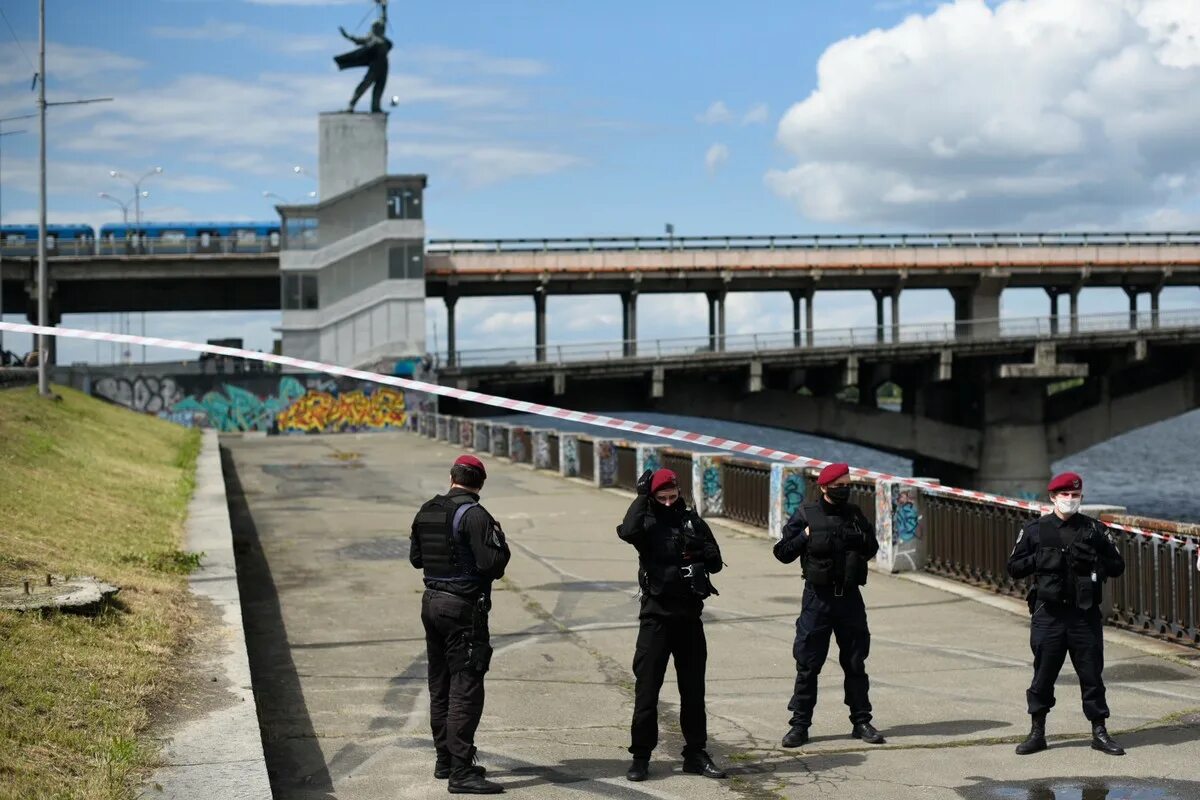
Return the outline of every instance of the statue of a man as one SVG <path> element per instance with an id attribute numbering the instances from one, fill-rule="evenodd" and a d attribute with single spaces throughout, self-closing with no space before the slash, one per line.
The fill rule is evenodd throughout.
<path id="1" fill-rule="evenodd" d="M 360 46 L 356 49 L 335 57 L 335 61 L 340 69 L 367 66 L 366 74 L 355 90 L 347 110 L 352 113 L 356 104 L 369 86 L 373 85 L 371 113 L 382 113 L 382 108 L 380 103 L 386 83 L 388 68 L 388 54 L 393 44 L 385 36 L 385 22 L 380 18 L 372 24 L 370 35 L 363 37 L 356 37 L 346 32 L 344 28 L 338 27 L 344 37 Z"/>

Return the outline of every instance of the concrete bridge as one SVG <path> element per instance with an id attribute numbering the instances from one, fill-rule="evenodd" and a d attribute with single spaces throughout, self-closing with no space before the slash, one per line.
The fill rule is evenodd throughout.
<path id="1" fill-rule="evenodd" d="M 426 296 L 444 298 L 449 314 L 449 353 L 455 353 L 455 307 L 459 298 L 477 296 L 530 296 L 536 311 L 535 347 L 546 347 L 545 304 L 548 295 L 619 294 L 623 300 L 622 340 L 637 341 L 636 298 L 643 293 L 703 292 L 709 299 L 709 332 L 715 343 L 725 335 L 725 296 L 734 291 L 789 291 L 793 297 L 794 330 L 804 330 L 810 340 L 815 329 L 813 298 L 817 290 L 869 290 L 874 296 L 879 327 L 884 327 L 885 309 L 890 305 L 890 327 L 899 327 L 899 294 L 905 289 L 946 289 L 954 296 L 956 320 L 997 318 L 1003 288 L 1043 287 L 1049 295 L 1052 315 L 1058 313 L 1060 295 L 1068 296 L 1069 316 L 1076 317 L 1079 292 L 1086 287 L 1121 287 L 1129 294 L 1130 308 L 1136 311 L 1139 295 L 1149 294 L 1151 311 L 1157 308 L 1160 290 L 1168 286 L 1200 286 L 1200 233 L 982 233 L 709 237 L 429 240 L 425 262 Z M 67 313 L 279 309 L 279 253 L 198 253 L 199 241 L 179 243 L 180 252 L 142 255 L 62 255 L 49 260 L 52 322 Z M 4 313 L 34 313 L 36 290 L 34 259 L 6 257 L 1 268 Z"/>
<path id="2" fill-rule="evenodd" d="M 1018 496 L 1042 496 L 1052 462 L 1119 434 L 1200 407 L 1200 311 L 1083 316 L 1060 328 L 1057 319 L 995 320 L 900 328 L 880 343 L 877 328 L 825 333 L 813 346 L 795 347 L 791 336 L 729 337 L 726 350 L 710 350 L 703 339 L 643 343 L 638 357 L 626 354 L 626 343 L 580 348 L 552 361 L 535 361 L 527 348 L 524 359 L 497 357 L 497 351 L 463 352 L 464 365 L 441 368 L 440 382 L 530 401 L 595 410 L 646 410 L 767 425 L 850 441 L 913 458 L 915 474 L 941 479 L 945 483 Z M 902 400 L 898 411 L 879 408 L 878 389 L 888 381 L 900 387 Z M 443 399 L 444 413 L 469 415 L 481 413 L 479 407 Z"/>

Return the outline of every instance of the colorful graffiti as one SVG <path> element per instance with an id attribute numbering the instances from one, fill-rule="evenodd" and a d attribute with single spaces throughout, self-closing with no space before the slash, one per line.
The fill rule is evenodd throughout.
<path id="1" fill-rule="evenodd" d="M 921 526 L 922 518 L 913 499 L 914 491 L 910 489 L 903 489 L 898 486 L 893 486 L 892 490 L 895 497 L 893 511 L 892 535 L 894 543 L 899 544 L 907 543 L 921 536 Z"/>
<path id="2" fill-rule="evenodd" d="M 280 433 L 317 433 L 395 430 L 404 428 L 408 418 L 404 393 L 388 387 L 379 387 L 369 393 L 361 390 L 336 394 L 325 391 L 309 391 L 276 415 L 277 428 Z"/>
<path id="3" fill-rule="evenodd" d="M 594 457 L 594 467 L 593 474 L 597 486 L 604 487 L 616 485 L 617 453 L 616 443 L 611 440 L 595 440 L 593 449 Z"/>
<path id="4" fill-rule="evenodd" d="M 579 477 L 579 445 L 577 435 L 573 434 L 560 434 L 559 440 L 560 450 L 560 472 L 565 477 Z"/>
<path id="5" fill-rule="evenodd" d="M 530 436 L 527 428 L 519 426 L 515 426 L 510 429 L 509 450 L 509 456 L 514 462 L 521 463 L 531 463 L 531 455 L 529 451 L 529 444 Z"/>
<path id="6" fill-rule="evenodd" d="M 476 422 L 474 426 L 474 432 L 473 449 L 479 452 L 490 452 L 491 438 L 491 424 L 486 422 Z"/>
<path id="7" fill-rule="evenodd" d="M 717 515 L 723 513 L 723 491 L 721 479 L 721 471 L 718 465 L 709 465 L 703 470 L 702 481 L 704 504 L 703 513 Z"/>
<path id="8" fill-rule="evenodd" d="M 920 492 L 912 487 L 892 481 L 879 481 L 877 485 L 876 504 L 877 535 L 880 543 L 879 562 L 882 567 L 891 572 L 914 571 L 922 568 L 925 558 L 923 551 L 924 546 L 925 520 L 920 510 Z"/>
<path id="9" fill-rule="evenodd" d="M 492 454 L 499 457 L 509 457 L 509 444 L 510 426 L 498 424 L 491 425 L 491 445 L 490 449 Z"/>
<path id="10" fill-rule="evenodd" d="M 409 426 L 410 410 L 430 410 L 432 403 L 426 395 L 406 392 L 368 382 L 340 380 L 318 375 L 284 375 L 260 372 L 239 375 L 185 374 L 170 376 L 105 377 L 86 385 L 86 391 L 137 411 L 155 414 L 163 419 L 189 427 L 213 428 L 222 432 L 315 433 L 392 430 Z"/>
<path id="11" fill-rule="evenodd" d="M 551 452 L 551 431 L 547 430 L 532 430 L 533 450 L 533 464 L 536 469 L 550 469 L 553 464 L 553 458 Z"/>
<path id="12" fill-rule="evenodd" d="M 288 376 L 279 379 L 276 392 L 262 397 L 248 389 L 231 384 L 226 384 L 201 396 L 188 395 L 167 409 L 172 412 L 188 412 L 205 415 L 206 425 L 222 432 L 255 431 L 269 432 L 276 428 L 276 416 L 287 409 L 291 404 L 305 396 L 308 390 L 298 379 Z"/>

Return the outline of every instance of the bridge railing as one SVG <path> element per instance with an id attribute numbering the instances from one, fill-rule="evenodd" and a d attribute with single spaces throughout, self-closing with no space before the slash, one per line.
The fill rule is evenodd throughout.
<path id="1" fill-rule="evenodd" d="M 1185 328 L 1200 325 L 1200 309 L 1174 309 L 1155 311 L 1123 312 L 1076 316 L 979 319 L 966 321 L 905 324 L 897 328 L 874 326 L 813 330 L 810 337 L 804 330 L 718 336 L 701 336 L 547 345 L 543 350 L 545 362 L 556 364 L 626 360 L 632 356 L 655 359 L 727 351 L 755 354 L 805 348 L 873 347 L 882 344 L 911 344 L 1014 338 L 1050 338 L 1137 329 Z M 458 349 L 451 361 L 446 353 L 438 356 L 444 363 L 464 367 L 538 362 L 538 347 Z"/>
<path id="2" fill-rule="evenodd" d="M 916 487 L 884 479 L 877 481 L 854 480 L 850 496 L 876 528 L 880 545 L 878 567 L 883 571 L 923 570 L 1014 596 L 1024 596 L 1028 583 L 1008 577 L 1007 560 L 1021 527 L 1040 513 L 993 500 L 965 497 L 946 487 Z M 705 516 L 723 517 L 779 535 L 781 525 L 800 502 L 817 498 L 814 469 L 716 454 L 698 453 L 542 429 L 533 435 L 544 436 L 552 457 L 543 464 L 551 470 L 593 481 L 594 485 L 634 487 L 640 448 L 653 448 L 662 464 L 677 473 L 682 491 Z M 1127 565 L 1124 575 L 1107 582 L 1105 616 L 1109 623 L 1200 648 L 1200 525 L 1116 514 L 1100 514 L 1101 520 L 1154 532 L 1156 536 L 1112 529 Z M 458 417 L 449 417 L 446 424 L 424 420 L 414 411 L 414 426 L 427 435 L 447 438 L 460 429 Z M 495 448 L 496 436 L 475 439 L 489 453 Z M 560 448 L 573 448 L 569 457 L 559 458 Z M 607 457 L 616 463 L 595 467 Z M 692 474 L 702 475 L 699 484 L 693 484 Z M 494 457 L 512 457 L 499 449 Z"/>
<path id="3" fill-rule="evenodd" d="M 788 235 L 605 237 L 474 239 L 431 239 L 428 243 L 428 253 L 560 252 L 712 250 L 756 249 L 849 249 L 860 248 L 883 249 L 895 248 L 1081 246 L 1102 245 L 1200 245 L 1200 232 L 980 232 L 949 232 L 942 233 L 814 234 Z"/>

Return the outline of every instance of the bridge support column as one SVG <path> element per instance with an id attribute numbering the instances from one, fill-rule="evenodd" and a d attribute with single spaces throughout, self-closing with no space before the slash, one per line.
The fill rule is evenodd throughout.
<path id="1" fill-rule="evenodd" d="M 706 292 L 709 305 L 709 342 L 711 351 L 723 351 L 725 347 L 725 310 L 726 290 L 721 290 Z"/>
<path id="2" fill-rule="evenodd" d="M 1069 299 L 1070 333 L 1074 333 L 1078 332 L 1079 325 L 1078 320 L 1078 298 L 1082 287 L 1078 285 L 1071 287 L 1068 293 Z"/>
<path id="3" fill-rule="evenodd" d="M 447 366 L 451 367 L 455 366 L 457 361 L 456 346 L 456 316 L 455 311 L 458 297 L 454 295 L 447 295 L 444 297 L 447 313 Z"/>
<path id="4" fill-rule="evenodd" d="M 1150 290 L 1151 308 L 1151 327 L 1157 329 L 1159 326 L 1159 303 L 1162 286 L 1158 285 Z"/>
<path id="5" fill-rule="evenodd" d="M 810 288 L 805 295 L 805 313 L 806 343 L 810 348 L 813 344 L 814 338 L 813 305 L 815 290 Z"/>
<path id="6" fill-rule="evenodd" d="M 1050 331 L 1051 335 L 1056 335 L 1059 331 L 1059 301 L 1060 290 L 1056 287 L 1046 287 L 1045 289 L 1050 301 Z"/>
<path id="7" fill-rule="evenodd" d="M 637 291 L 629 291 L 621 294 L 622 304 L 622 326 L 623 354 L 627 357 L 637 356 Z"/>
<path id="8" fill-rule="evenodd" d="M 48 294 L 47 325 L 52 327 L 60 324 L 62 317 L 55 281 L 48 281 Z M 29 284 L 28 288 L 27 319 L 28 324 L 39 325 L 38 296 L 35 284 Z M 51 367 L 57 363 L 57 352 L 58 336 L 45 336 L 46 364 Z M 31 350 L 37 350 L 38 336 L 33 336 Z"/>
<path id="9" fill-rule="evenodd" d="M 1138 326 L 1138 308 L 1137 310 L 1138 297 L 1141 291 L 1140 287 L 1127 285 L 1122 287 L 1127 295 L 1129 302 L 1129 327 L 1135 330 Z"/>
<path id="10" fill-rule="evenodd" d="M 893 344 L 900 342 L 900 296 L 902 289 L 897 286 L 891 293 L 890 297 L 891 301 L 891 315 L 892 337 Z"/>
<path id="11" fill-rule="evenodd" d="M 884 334 L 884 300 L 888 294 L 887 290 L 875 289 L 871 289 L 872 293 L 874 297 L 876 306 L 876 342 L 883 343 L 885 339 Z"/>
<path id="12" fill-rule="evenodd" d="M 794 347 L 799 348 L 802 342 L 801 333 L 801 300 L 804 295 L 803 291 L 794 289 L 789 292 L 791 297 L 793 309 L 793 343 Z"/>
<path id="13" fill-rule="evenodd" d="M 533 294 L 535 309 L 535 351 L 536 361 L 541 362 L 546 361 L 546 292 L 544 287 L 539 287 Z"/>
<path id="14" fill-rule="evenodd" d="M 975 286 L 951 289 L 955 307 L 956 338 L 985 338 L 999 336 L 1000 297 L 1008 279 L 1007 275 L 982 277 Z"/>

